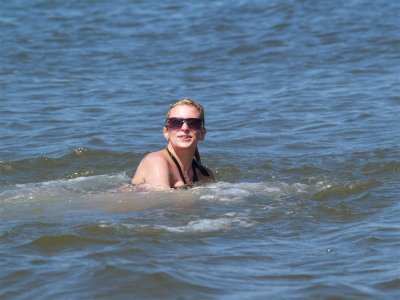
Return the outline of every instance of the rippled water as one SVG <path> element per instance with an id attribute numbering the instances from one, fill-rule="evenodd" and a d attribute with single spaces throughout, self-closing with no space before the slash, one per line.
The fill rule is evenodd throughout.
<path id="1" fill-rule="evenodd" d="M 400 113 L 400 5 L 395 1 L 201 1 L 101 1 L 2 1 L 0 10 L 0 299 L 156 299 L 160 298 L 253 299 L 398 299 L 400 295 L 399 117 Z M 161 130 L 168 105 L 174 100 L 192 96 L 206 107 L 207 138 L 199 147 L 203 160 L 216 174 L 218 182 L 191 190 L 150 193 L 131 191 L 127 185 L 140 160 L 146 153 L 166 147 Z"/>

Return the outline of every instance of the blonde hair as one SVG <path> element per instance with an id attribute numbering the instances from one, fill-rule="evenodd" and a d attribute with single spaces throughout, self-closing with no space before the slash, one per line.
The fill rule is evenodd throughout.
<path id="1" fill-rule="evenodd" d="M 169 108 L 167 113 L 166 120 L 168 120 L 170 112 L 174 107 L 181 105 L 185 105 L 194 106 L 200 113 L 200 117 L 204 127 L 205 125 L 205 115 L 203 106 L 198 103 L 194 100 L 190 98 L 183 98 L 185 99 L 179 100 L 173 104 L 171 104 Z"/>

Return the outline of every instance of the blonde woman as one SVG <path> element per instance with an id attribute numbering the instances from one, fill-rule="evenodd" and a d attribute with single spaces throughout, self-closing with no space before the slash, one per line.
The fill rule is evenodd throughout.
<path id="1" fill-rule="evenodd" d="M 211 170 L 201 164 L 200 157 L 197 147 L 198 142 L 204 139 L 207 131 L 205 127 L 204 108 L 192 99 L 183 99 L 170 106 L 163 131 L 164 136 L 168 142 L 167 148 L 156 152 L 153 152 L 145 156 L 140 163 L 132 180 L 132 184 L 140 188 L 155 190 L 164 190 L 174 188 L 187 188 L 214 180 L 214 176 Z"/>

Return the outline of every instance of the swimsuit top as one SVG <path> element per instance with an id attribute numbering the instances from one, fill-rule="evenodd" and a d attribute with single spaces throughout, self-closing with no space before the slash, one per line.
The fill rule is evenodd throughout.
<path id="1" fill-rule="evenodd" d="M 198 177 L 196 171 L 197 168 L 201 173 L 204 177 L 205 176 L 209 177 L 210 175 L 207 169 L 203 166 L 201 164 L 198 160 L 194 159 L 193 159 L 192 163 L 193 177 L 193 182 L 197 182 L 198 181 Z M 185 179 L 181 168 L 178 161 L 177 160 L 174 155 L 170 152 L 168 148 L 166 148 L 167 151 L 169 155 L 177 167 L 180 174 L 181 178 L 185 185 L 187 185 L 187 183 Z M 198 154 L 195 156 L 199 157 Z"/>

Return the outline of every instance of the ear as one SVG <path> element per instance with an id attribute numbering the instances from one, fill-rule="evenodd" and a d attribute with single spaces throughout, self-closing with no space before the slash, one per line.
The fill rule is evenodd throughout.
<path id="1" fill-rule="evenodd" d="M 202 129 L 201 129 L 199 137 L 199 140 L 204 140 L 205 136 L 207 132 L 207 130 L 208 129 L 204 128 Z"/>
<path id="2" fill-rule="evenodd" d="M 168 142 L 169 140 L 169 136 L 168 129 L 165 127 L 163 127 L 163 133 L 164 137 Z"/>

